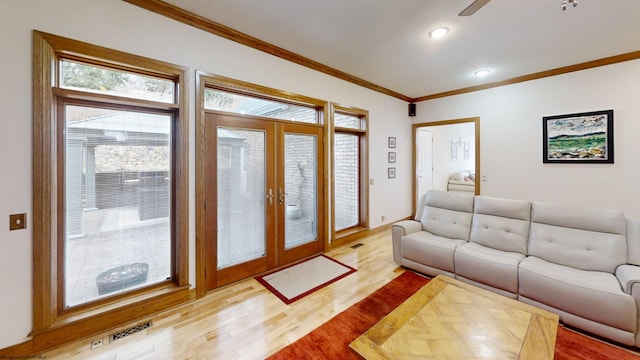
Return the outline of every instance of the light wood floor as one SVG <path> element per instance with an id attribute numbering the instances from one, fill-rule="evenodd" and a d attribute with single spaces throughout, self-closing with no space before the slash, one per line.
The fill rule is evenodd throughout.
<path id="1" fill-rule="evenodd" d="M 365 245 L 354 249 L 345 245 L 326 254 L 358 270 L 353 274 L 290 305 L 286 305 L 252 278 L 212 292 L 202 299 L 159 314 L 151 319 L 153 327 L 110 343 L 107 338 L 111 332 L 72 343 L 44 354 L 49 359 L 252 359 L 262 359 L 298 339 L 373 292 L 404 271 L 393 262 L 390 229 L 358 241 Z M 91 350 L 91 341 L 102 337 L 104 343 L 101 347 Z M 136 322 L 122 328 L 140 323 Z"/>

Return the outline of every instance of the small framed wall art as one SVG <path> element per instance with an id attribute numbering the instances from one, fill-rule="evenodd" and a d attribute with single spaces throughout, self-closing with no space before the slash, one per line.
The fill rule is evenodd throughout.
<path id="1" fill-rule="evenodd" d="M 396 137 L 388 137 L 388 147 L 391 148 L 396 148 Z"/>
<path id="2" fill-rule="evenodd" d="M 465 141 L 463 146 L 464 148 L 464 158 L 465 160 L 469 160 L 470 156 L 470 145 L 468 141 Z"/>
<path id="3" fill-rule="evenodd" d="M 456 140 L 452 139 L 451 142 L 451 159 L 452 161 L 456 161 L 458 156 L 457 154 L 458 152 L 458 144 Z"/>
<path id="4" fill-rule="evenodd" d="M 388 170 L 388 178 L 395 178 L 396 176 L 396 168 L 394 167 L 389 167 Z"/>
<path id="5" fill-rule="evenodd" d="M 395 163 L 396 161 L 396 152 L 388 152 L 388 163 Z"/>
<path id="6" fill-rule="evenodd" d="M 613 110 L 604 110 L 599 111 L 543 117 L 543 163 L 614 163 Z"/>

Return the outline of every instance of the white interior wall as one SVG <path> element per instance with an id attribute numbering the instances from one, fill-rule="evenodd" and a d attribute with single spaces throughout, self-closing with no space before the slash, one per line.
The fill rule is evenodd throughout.
<path id="1" fill-rule="evenodd" d="M 28 212 L 28 229 L 9 232 L 8 226 L 0 227 L 0 272 L 7 274 L 0 278 L 0 284 L 3 294 L 0 299 L 0 349 L 26 340 L 31 329 L 32 317 L 32 223 L 40 219 L 32 219 L 31 169 L 32 149 L 31 137 L 32 33 L 34 29 L 98 45 L 181 65 L 189 68 L 190 174 L 190 283 L 195 284 L 195 203 L 195 138 L 195 71 L 200 70 L 261 85 L 369 110 L 369 138 L 370 176 L 375 182 L 370 188 L 370 226 L 374 228 L 409 215 L 411 206 L 411 123 L 408 119 L 406 102 L 392 98 L 240 45 L 152 13 L 118 0 L 23 0 L 3 2 L 0 14 L 0 41 L 4 50 L 0 75 L 5 82 L 0 100 L 2 110 L 0 156 L 2 167 L 5 171 L 0 189 L 0 214 L 8 223 L 8 214 Z M 387 179 L 387 136 L 397 137 L 397 178 Z M 386 222 L 381 220 L 382 215 L 388 216 Z"/>
<path id="2" fill-rule="evenodd" d="M 474 170 L 475 166 L 475 123 L 459 123 L 461 124 L 441 125 L 429 127 L 427 128 L 433 132 L 433 165 L 434 169 L 433 174 L 433 181 L 434 189 L 447 190 L 448 179 L 454 172 L 463 171 Z M 460 136 L 469 143 L 469 159 L 464 159 L 464 146 L 459 142 Z M 457 150 L 457 155 L 456 160 L 452 160 L 452 140 L 455 141 L 455 146 Z M 449 119 L 440 119 L 443 120 L 451 120 Z"/>
<path id="3" fill-rule="evenodd" d="M 481 174 L 488 179 L 481 182 L 481 193 L 485 195 L 623 210 L 630 219 L 640 220 L 640 210 L 636 196 L 640 171 L 640 163 L 637 159 L 637 137 L 640 132 L 640 108 L 637 103 L 640 90 L 640 59 L 502 87 L 444 98 L 420 102 L 417 107 L 415 123 L 480 116 Z M 543 164 L 542 159 L 542 116 L 567 114 L 607 109 L 614 109 L 614 130 L 615 164 Z"/>
<path id="4" fill-rule="evenodd" d="M 194 115 L 195 71 L 200 70 L 258 84 L 366 109 L 370 112 L 369 137 L 370 178 L 375 180 L 370 189 L 370 226 L 376 227 L 409 215 L 411 211 L 411 124 L 406 115 L 406 103 L 279 59 L 148 12 L 121 1 L 75 0 L 23 0 L 3 3 L 0 15 L 0 38 L 5 50 L 0 73 L 5 82 L 0 100 L 3 118 L 0 122 L 1 143 L 0 160 L 5 173 L 0 190 L 0 215 L 6 218 L 13 213 L 27 212 L 29 229 L 9 232 L 7 226 L 0 228 L 0 270 L 7 275 L 0 278 L 3 295 L 0 300 L 0 349 L 26 340 L 31 329 L 31 274 L 32 268 L 31 223 L 40 220 L 31 218 L 31 31 L 35 29 L 189 67 L 190 121 L 191 126 L 190 179 L 190 281 L 195 284 L 194 245 Z M 635 201 L 636 180 L 640 174 L 640 167 L 633 146 L 640 131 L 640 109 L 637 105 L 637 95 L 640 91 L 640 60 L 636 60 L 544 79 L 419 103 L 414 123 L 479 116 L 481 127 L 481 170 L 488 180 L 482 183 L 482 194 L 489 195 L 619 209 L 632 219 L 640 220 L 640 210 Z M 615 164 L 542 164 L 542 116 L 598 110 L 614 108 Z M 396 179 L 387 179 L 387 136 L 397 137 Z"/>

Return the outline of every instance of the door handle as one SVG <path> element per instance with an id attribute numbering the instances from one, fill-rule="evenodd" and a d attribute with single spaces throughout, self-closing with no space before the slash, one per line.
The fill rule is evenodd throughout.
<path id="1" fill-rule="evenodd" d="M 285 193 L 284 193 L 282 188 L 279 188 L 278 194 L 279 196 L 279 203 L 281 206 L 284 202 L 285 197 Z"/>
<path id="2" fill-rule="evenodd" d="M 268 191 L 268 195 L 266 195 L 266 197 L 269 202 L 269 206 L 272 206 L 273 204 L 273 197 L 274 197 L 272 189 L 270 188 Z"/>

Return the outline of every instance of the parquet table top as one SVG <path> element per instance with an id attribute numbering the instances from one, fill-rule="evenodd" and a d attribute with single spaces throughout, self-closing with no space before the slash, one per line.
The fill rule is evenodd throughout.
<path id="1" fill-rule="evenodd" d="M 367 359 L 553 359 L 558 321 L 558 316 L 549 312 L 499 295 L 445 276 L 439 275 L 422 288 L 365 333 L 350 344 L 351 348 Z"/>

